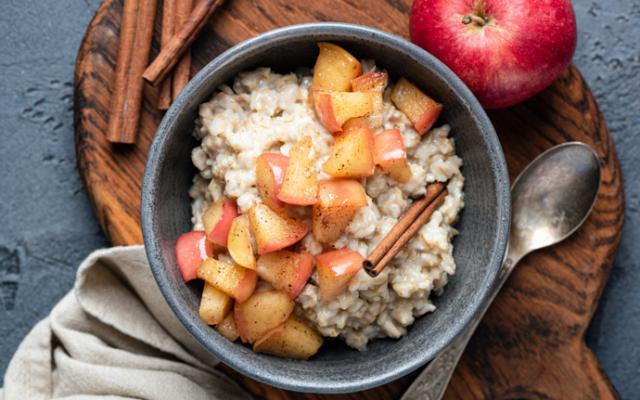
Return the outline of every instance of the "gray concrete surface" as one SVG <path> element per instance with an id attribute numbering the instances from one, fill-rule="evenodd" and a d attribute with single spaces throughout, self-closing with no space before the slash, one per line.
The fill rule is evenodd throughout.
<path id="1" fill-rule="evenodd" d="M 75 165 L 72 129 L 72 84 L 75 55 L 83 33 L 101 0 L 2 0 L 0 4 L 0 195 L 0 374 L 2 374 L 21 339 L 71 287 L 78 262 L 92 250 L 107 245 L 93 215 Z M 627 210 L 623 241 L 614 270 L 587 336 L 588 344 L 595 350 L 604 368 L 623 398 L 636 399 L 640 390 L 640 247 L 640 156 L 640 77 L 640 0 L 611 0 L 607 1 L 575 0 L 579 31 L 579 43 L 575 61 L 593 89 L 614 136 L 623 167 L 627 198 Z"/>

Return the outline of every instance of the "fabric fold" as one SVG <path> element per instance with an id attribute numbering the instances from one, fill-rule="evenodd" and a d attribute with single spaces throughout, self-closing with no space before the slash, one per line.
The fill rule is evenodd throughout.
<path id="1" fill-rule="evenodd" d="M 239 400 L 252 398 L 235 383 L 214 367 L 217 362 L 183 327 L 172 312 L 159 290 L 152 275 L 142 246 L 128 246 L 95 251 L 79 267 L 74 288 L 53 309 L 49 317 L 37 324 L 19 346 L 5 374 L 5 387 L 0 390 L 0 400 L 77 399 L 209 399 Z"/>

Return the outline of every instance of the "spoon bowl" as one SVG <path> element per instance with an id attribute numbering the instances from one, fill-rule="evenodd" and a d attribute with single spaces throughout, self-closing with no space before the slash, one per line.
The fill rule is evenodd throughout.
<path id="1" fill-rule="evenodd" d="M 509 255 L 514 263 L 528 253 L 560 242 L 575 232 L 587 218 L 595 202 L 600 183 L 600 169 L 598 157 L 592 148 L 580 142 L 569 142 L 554 147 L 541 154 L 524 169 L 512 185 L 512 223 L 509 241 Z"/>

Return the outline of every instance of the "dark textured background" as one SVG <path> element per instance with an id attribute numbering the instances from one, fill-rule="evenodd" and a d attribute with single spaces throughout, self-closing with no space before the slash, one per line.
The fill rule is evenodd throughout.
<path id="1" fill-rule="evenodd" d="M 20 340 L 38 320 L 46 316 L 51 308 L 71 287 L 77 265 L 91 250 L 105 246 L 106 242 L 93 215 L 75 165 L 72 118 L 72 84 L 75 55 L 86 27 L 101 0 L 0 0 L 0 186 L 0 375 L 2 375 Z M 588 334 L 588 344 L 595 350 L 604 368 L 623 398 L 635 399 L 640 391 L 640 248 L 640 156 L 640 22 L 640 0 L 610 0 L 606 1 L 574 0 L 579 30 L 579 41 L 575 61 L 592 88 L 614 136 L 623 168 L 627 199 L 626 219 L 622 243 L 612 275 Z"/>

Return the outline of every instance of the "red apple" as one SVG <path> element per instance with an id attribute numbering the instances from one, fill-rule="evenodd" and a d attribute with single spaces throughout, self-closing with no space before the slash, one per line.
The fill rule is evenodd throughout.
<path id="1" fill-rule="evenodd" d="M 576 22 L 571 0 L 417 0 L 413 3 L 410 21 L 410 32 L 412 40 L 446 64 L 463 80 L 486 108 L 498 108 L 510 106 L 534 95 L 544 89 L 555 80 L 570 62 L 576 46 Z"/>

